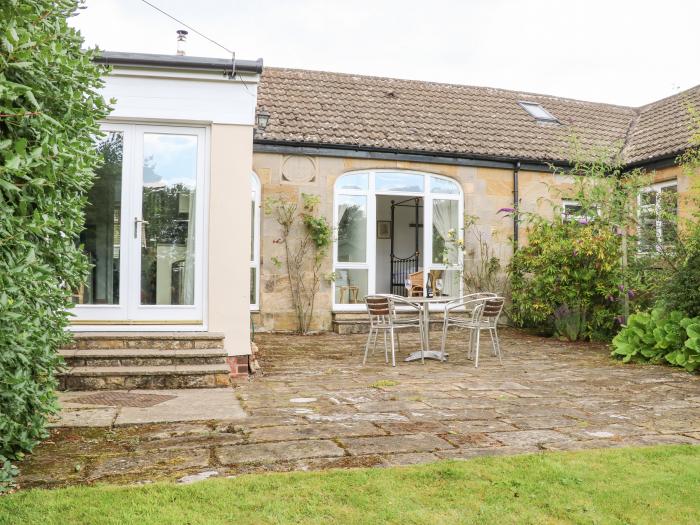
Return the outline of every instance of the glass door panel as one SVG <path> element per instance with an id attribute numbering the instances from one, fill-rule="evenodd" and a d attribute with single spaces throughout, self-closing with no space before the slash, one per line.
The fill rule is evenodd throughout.
<path id="1" fill-rule="evenodd" d="M 108 132 L 105 137 L 99 140 L 96 147 L 104 164 L 96 170 L 94 183 L 88 194 L 88 204 L 85 210 L 85 228 L 80 237 L 80 241 L 91 265 L 90 276 L 78 295 L 78 304 L 105 304 L 112 305 L 119 304 L 121 217 L 123 149 L 123 134 L 119 132 Z"/>
<path id="2" fill-rule="evenodd" d="M 141 219 L 136 219 L 135 228 L 141 228 L 141 265 L 140 304 L 145 305 L 193 305 L 195 281 L 195 241 L 197 177 L 197 136 L 153 133 L 143 133 L 142 208 Z"/>
<path id="3" fill-rule="evenodd" d="M 453 265 L 458 263 L 458 251 L 455 242 L 459 237 L 459 201 L 453 200 L 434 199 L 432 210 L 432 262 L 436 264 L 444 264 Z"/>
<path id="4" fill-rule="evenodd" d="M 76 307 L 74 311 L 78 323 L 99 320 L 112 321 L 122 319 L 126 316 L 126 305 L 124 300 L 126 264 L 123 243 L 123 230 L 125 217 L 124 202 L 127 167 L 130 159 L 125 143 L 126 126 L 113 125 L 103 128 L 103 135 L 96 140 L 95 147 L 102 161 L 101 166 L 95 170 L 94 182 L 87 194 L 87 203 L 85 209 L 85 226 L 80 235 L 79 241 L 89 261 L 90 269 L 85 284 L 75 291 L 74 300 Z"/>

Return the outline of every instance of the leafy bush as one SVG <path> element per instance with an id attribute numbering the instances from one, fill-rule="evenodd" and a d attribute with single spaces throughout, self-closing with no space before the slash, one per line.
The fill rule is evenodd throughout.
<path id="1" fill-rule="evenodd" d="M 691 318 L 685 317 L 683 313 L 676 311 L 668 313 L 658 307 L 649 313 L 645 312 L 631 315 L 627 324 L 614 338 L 612 356 L 621 358 L 623 362 L 642 362 L 661 363 L 665 361 L 671 364 L 684 367 L 687 371 L 693 371 L 700 368 L 700 317 Z"/>
<path id="2" fill-rule="evenodd" d="M 55 350 L 67 341 L 66 328 L 72 290 L 77 288 L 85 276 L 88 264 L 75 242 L 83 226 L 84 195 L 92 182 L 92 170 L 97 160 L 91 136 L 99 132 L 98 121 L 106 115 L 107 107 L 95 90 L 101 86 L 100 69 L 93 65 L 90 53 L 81 52 L 82 40 L 78 32 L 67 25 L 66 20 L 78 7 L 77 0 L 0 0 L 0 186 L 0 491 L 8 486 L 16 471 L 10 463 L 19 459 L 44 436 L 46 417 L 56 409 L 54 390 L 56 386 L 55 371 L 60 362 Z"/>
<path id="3" fill-rule="evenodd" d="M 700 316 L 700 250 L 688 255 L 685 260 L 681 261 L 677 268 L 671 268 L 666 274 L 666 278 L 659 288 L 659 300 L 666 308 L 683 311 L 690 317 Z"/>
<path id="4" fill-rule="evenodd" d="M 624 285 L 623 272 L 620 266 L 620 243 L 618 237 L 611 229 L 600 223 L 581 224 L 577 222 L 561 221 L 546 222 L 542 220 L 533 222 L 528 231 L 528 244 L 517 251 L 511 260 L 512 316 L 519 325 L 536 327 L 543 330 L 557 331 L 558 336 L 570 339 L 600 337 L 613 331 L 616 319 L 619 315 L 620 301 L 629 291 Z"/>

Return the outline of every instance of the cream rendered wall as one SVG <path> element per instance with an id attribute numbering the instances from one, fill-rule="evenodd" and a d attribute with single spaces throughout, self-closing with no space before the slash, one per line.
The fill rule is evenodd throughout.
<path id="1" fill-rule="evenodd" d="M 225 336 L 224 344 L 230 356 L 250 354 L 249 267 L 250 255 L 249 251 L 251 226 L 250 209 L 251 188 L 250 183 L 250 168 L 252 164 L 252 149 L 253 131 L 251 126 L 215 124 L 211 126 L 211 154 L 209 198 L 208 273 L 208 330 L 215 332 L 223 332 Z"/>

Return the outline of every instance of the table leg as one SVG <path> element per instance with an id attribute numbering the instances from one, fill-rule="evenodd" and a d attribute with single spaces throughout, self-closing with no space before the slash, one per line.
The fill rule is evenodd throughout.
<path id="1" fill-rule="evenodd" d="M 430 351 L 429 342 L 429 328 L 430 324 L 429 313 L 429 305 L 425 302 L 422 306 L 421 316 L 422 316 L 424 326 L 422 344 L 424 352 L 423 353 L 425 359 L 429 359 L 442 360 L 442 354 L 438 351 Z M 421 360 L 421 352 L 417 350 L 404 359 L 407 362 Z"/>

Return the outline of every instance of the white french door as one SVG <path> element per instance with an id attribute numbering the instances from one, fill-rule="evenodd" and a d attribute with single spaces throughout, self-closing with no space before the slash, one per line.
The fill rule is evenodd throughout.
<path id="1" fill-rule="evenodd" d="M 421 269 L 423 273 L 423 282 L 428 283 L 430 273 L 441 280 L 442 293 L 455 296 L 460 295 L 462 289 L 461 274 L 462 252 L 458 245 L 464 235 L 462 222 L 464 207 L 463 192 L 457 181 L 435 174 L 405 170 L 378 169 L 345 173 L 336 180 L 334 187 L 334 208 L 333 223 L 337 236 L 333 248 L 334 279 L 333 284 L 333 310 L 338 311 L 357 311 L 365 308 L 362 300 L 366 295 L 375 293 L 377 289 L 377 197 L 418 198 L 422 201 L 423 249 Z M 394 282 L 393 276 L 386 274 L 385 279 Z"/>
<path id="2" fill-rule="evenodd" d="M 96 181 L 88 196 L 86 223 L 81 242 L 91 262 L 91 269 L 87 284 L 76 294 L 75 324 L 108 324 L 203 325 L 205 249 L 206 137 L 205 128 L 119 124 L 103 125 L 104 136 L 96 145 L 104 163 L 97 171 Z"/>

